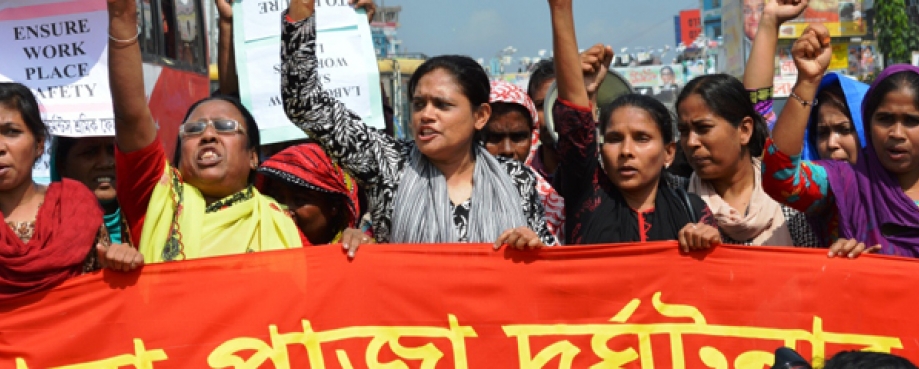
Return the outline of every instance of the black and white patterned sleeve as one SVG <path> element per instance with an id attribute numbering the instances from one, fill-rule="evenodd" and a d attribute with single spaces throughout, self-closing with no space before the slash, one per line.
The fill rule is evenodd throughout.
<path id="1" fill-rule="evenodd" d="M 288 22 L 286 11 L 283 16 L 282 51 L 282 83 L 281 90 L 285 111 L 289 119 L 322 146 L 328 155 L 357 179 L 366 184 L 374 185 L 382 181 L 395 182 L 404 160 L 401 154 L 402 143 L 381 131 L 365 125 L 360 117 L 322 88 L 318 71 L 318 60 L 316 54 L 316 16 L 297 22 Z"/>
<path id="2" fill-rule="evenodd" d="M 808 221 L 805 213 L 801 213 L 783 204 L 782 209 L 786 219 L 793 241 L 795 247 L 814 248 L 828 248 L 829 246 L 821 243 Z"/>
<path id="3" fill-rule="evenodd" d="M 537 234 L 545 245 L 550 246 L 558 245 L 558 241 L 549 229 L 546 219 L 544 207 L 537 190 L 537 182 L 535 172 L 531 169 L 516 161 L 499 158 L 499 163 L 500 161 L 510 175 L 519 194 L 522 201 L 521 205 L 523 209 L 529 228 Z"/>

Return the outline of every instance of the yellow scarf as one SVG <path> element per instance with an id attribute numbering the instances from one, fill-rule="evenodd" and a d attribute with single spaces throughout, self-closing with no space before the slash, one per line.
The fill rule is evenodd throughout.
<path id="1" fill-rule="evenodd" d="M 213 212 L 207 212 L 205 199 L 197 188 L 184 183 L 174 168 L 167 164 L 163 176 L 153 191 L 144 222 L 139 249 L 147 263 L 151 263 L 262 251 L 303 247 L 298 230 L 292 219 L 284 213 L 274 200 L 261 194 L 254 187 L 243 191 L 252 191 L 251 198 L 245 199 Z"/>

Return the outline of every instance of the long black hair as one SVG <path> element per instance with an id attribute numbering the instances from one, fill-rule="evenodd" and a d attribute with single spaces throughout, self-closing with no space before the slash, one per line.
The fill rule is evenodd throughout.
<path id="1" fill-rule="evenodd" d="M 682 102 L 693 94 L 699 95 L 711 112 L 727 121 L 736 129 L 746 117 L 753 119 L 753 132 L 749 141 L 745 148 L 752 158 L 760 156 L 764 148 L 768 134 L 768 130 L 765 119 L 757 112 L 753 103 L 750 98 L 750 94 L 739 79 L 727 74 L 712 74 L 694 78 L 684 87 L 677 99 L 675 106 L 679 107 Z"/>

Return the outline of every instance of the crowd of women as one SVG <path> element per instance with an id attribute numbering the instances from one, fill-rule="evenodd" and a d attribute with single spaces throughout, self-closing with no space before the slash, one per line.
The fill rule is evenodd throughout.
<path id="1" fill-rule="evenodd" d="M 772 110 L 772 79 L 779 26 L 807 10 L 808 0 L 777 0 L 765 4 L 743 80 L 724 74 L 704 75 L 689 82 L 677 96 L 674 112 L 647 95 L 627 94 L 604 106 L 597 106 L 596 95 L 613 57 L 611 46 L 596 45 L 578 53 L 571 0 L 549 0 L 555 59 L 537 65 L 527 90 L 491 80 L 480 65 L 466 56 L 444 55 L 426 60 L 409 79 L 412 139 L 400 140 L 364 124 L 360 117 L 323 90 L 317 69 L 314 0 L 293 0 L 282 21 L 282 96 L 287 116 L 311 138 L 282 147 L 262 148 L 256 119 L 238 100 L 232 43 L 232 10 L 226 1 L 216 1 L 220 14 L 220 91 L 190 107 L 180 127 L 175 153 L 165 153 L 146 101 L 137 31 L 136 1 L 108 0 L 110 38 L 108 64 L 116 132 L 115 138 L 53 138 L 51 148 L 43 147 L 49 134 L 41 119 L 39 104 L 29 89 L 18 83 L 0 83 L 0 211 L 7 226 L 0 229 L 0 301 L 54 286 L 69 277 L 104 268 L 128 272 L 144 264 L 317 245 L 341 244 L 349 258 L 368 243 L 484 243 L 527 250 L 550 246 L 676 240 L 685 253 L 729 244 L 827 248 L 828 255 L 852 258 L 867 252 L 919 258 L 919 68 L 900 64 L 889 67 L 869 86 L 828 70 L 831 54 L 829 31 L 820 24 L 811 24 L 791 49 L 799 74 L 788 103 L 778 116 Z M 47 186 L 34 183 L 30 168 L 47 148 L 53 156 L 53 182 Z M 548 113 L 543 107 L 550 84 L 558 85 L 558 101 Z M 558 140 L 547 130 L 544 114 L 553 114 Z M 371 0 L 359 0 L 354 3 L 373 12 Z"/>

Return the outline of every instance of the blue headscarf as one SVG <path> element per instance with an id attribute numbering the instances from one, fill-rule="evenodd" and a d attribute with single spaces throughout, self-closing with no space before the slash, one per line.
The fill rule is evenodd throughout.
<path id="1" fill-rule="evenodd" d="M 862 118 L 861 105 L 864 97 L 870 86 L 866 84 L 835 72 L 831 72 L 826 74 L 822 79 L 817 91 L 817 96 L 824 89 L 834 84 L 838 84 L 841 88 L 852 121 L 852 125 L 856 130 L 859 140 L 860 145 L 863 149 L 867 143 Z M 818 107 L 814 109 L 808 121 L 802 153 L 802 159 L 807 160 L 820 160 L 817 148 L 817 110 L 822 102 L 818 100 Z"/>
<path id="2" fill-rule="evenodd" d="M 103 215 L 104 219 L 104 223 L 109 234 L 110 238 L 113 243 L 122 243 L 124 226 L 120 206 L 112 213 Z M 50 157 L 50 178 L 52 182 L 58 182 L 62 180 L 62 177 L 57 167 L 57 160 L 58 162 L 60 140 L 57 136 L 52 138 Z M 80 138 L 71 138 L 75 140 Z"/>

